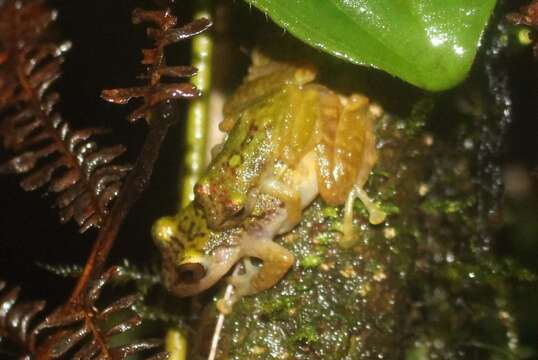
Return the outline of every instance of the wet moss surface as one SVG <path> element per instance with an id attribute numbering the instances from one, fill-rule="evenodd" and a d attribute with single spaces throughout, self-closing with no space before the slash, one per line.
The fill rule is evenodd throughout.
<path id="1" fill-rule="evenodd" d="M 358 200 L 355 204 L 357 242 L 349 249 L 340 248 L 342 210 L 316 202 L 305 212 L 303 221 L 296 229 L 276 240 L 296 254 L 296 262 L 292 270 L 278 285 L 255 296 L 245 298 L 235 305 L 232 314 L 226 317 L 219 355 L 220 359 L 396 359 L 467 358 L 497 351 L 509 351 L 511 316 L 503 301 L 501 287 L 513 269 L 505 268 L 491 253 L 484 227 L 491 230 L 497 204 L 489 197 L 488 208 L 481 201 L 484 188 L 490 188 L 476 171 L 480 130 L 489 117 L 479 118 L 454 110 L 452 128 L 437 128 L 429 122 L 447 109 L 440 103 L 458 101 L 459 95 L 454 95 L 438 100 L 427 98 L 420 100 L 408 118 L 402 120 L 386 114 L 377 125 L 380 158 L 367 184 L 367 191 L 389 215 L 383 224 L 375 226 L 368 223 L 365 209 Z M 213 326 L 207 326 L 205 336 L 209 338 Z"/>

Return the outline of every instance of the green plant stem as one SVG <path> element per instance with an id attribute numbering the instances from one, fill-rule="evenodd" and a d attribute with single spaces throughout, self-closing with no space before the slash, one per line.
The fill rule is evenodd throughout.
<path id="1" fill-rule="evenodd" d="M 189 204 L 194 198 L 193 188 L 197 180 L 206 166 L 206 151 L 209 126 L 209 101 L 211 85 L 211 72 L 213 48 L 213 40 L 211 32 L 207 31 L 192 40 L 192 66 L 198 69 L 197 75 L 192 78 L 192 83 L 201 91 L 201 96 L 191 102 L 189 106 L 185 135 L 185 142 L 184 167 L 179 189 L 180 199 L 180 207 L 182 208 Z M 171 359 L 176 360 L 186 359 L 187 344 L 185 335 L 176 328 L 169 328 L 165 339 L 166 347 Z M 211 0 L 201 0 L 196 3 L 194 18 L 206 18 L 211 19 Z"/>
<path id="2" fill-rule="evenodd" d="M 209 119 L 209 94 L 211 86 L 211 71 L 213 47 L 213 41 L 211 33 L 209 31 L 193 39 L 192 45 L 192 65 L 198 69 L 198 74 L 192 78 L 192 83 L 201 91 L 202 96 L 190 103 L 186 127 L 185 139 L 186 151 L 184 159 L 184 170 L 183 179 L 180 186 L 181 207 L 186 206 L 189 202 L 193 200 L 193 187 L 204 168 L 206 164 L 206 155 L 207 138 Z M 194 18 L 211 18 L 210 9 L 210 0 L 197 1 L 197 8 L 195 12 Z"/>

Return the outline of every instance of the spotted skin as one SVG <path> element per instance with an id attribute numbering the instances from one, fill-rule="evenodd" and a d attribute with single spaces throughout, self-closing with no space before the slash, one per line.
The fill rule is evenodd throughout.
<path id="1" fill-rule="evenodd" d="M 164 285 L 178 296 L 189 296 L 208 289 L 228 273 L 233 265 L 244 259 L 244 274 L 231 276 L 230 281 L 235 287 L 236 299 L 267 289 L 277 283 L 293 265 L 295 257 L 287 249 L 273 241 L 276 236 L 292 229 L 300 221 L 303 209 L 319 196 L 330 205 L 345 205 L 345 214 L 341 246 L 350 246 L 354 239 L 353 216 L 353 201 L 358 197 L 368 210 L 372 224 L 383 222 L 385 215 L 368 197 L 363 187 L 377 159 L 374 130 L 375 121 L 381 114 L 381 110 L 362 95 L 341 96 L 324 86 L 313 83 L 315 71 L 310 68 L 275 62 L 256 54 L 254 62 L 244 83 L 225 105 L 222 127 L 228 134 L 221 148 L 195 187 L 195 201 L 175 215 L 158 219 L 153 228 L 153 237 L 162 254 L 162 269 Z M 249 262 L 250 257 L 261 260 L 261 266 L 256 266 Z"/>
<path id="2" fill-rule="evenodd" d="M 313 151 L 316 156 L 316 168 L 320 195 L 329 205 L 340 205 L 345 203 L 354 187 L 362 188 L 377 159 L 374 131 L 374 123 L 381 113 L 379 106 L 373 104 L 364 96 L 356 94 L 346 97 L 337 94 L 324 86 L 314 83 L 316 72 L 312 67 L 275 62 L 256 52 L 249 75 L 238 90 L 224 106 L 225 118 L 221 126 L 227 133 L 226 141 L 221 145 L 221 150 L 212 160 L 207 170 L 195 186 L 195 201 L 204 211 L 210 228 L 220 230 L 236 226 L 252 213 L 258 193 L 268 193 L 278 198 L 286 204 L 289 216 L 296 222 L 301 216 L 302 201 L 290 183 L 285 180 L 286 172 L 293 170 L 305 155 Z"/>

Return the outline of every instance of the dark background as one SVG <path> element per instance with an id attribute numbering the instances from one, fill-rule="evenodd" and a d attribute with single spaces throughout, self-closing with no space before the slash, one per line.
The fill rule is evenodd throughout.
<path id="1" fill-rule="evenodd" d="M 148 46 L 143 26 L 133 26 L 130 22 L 133 0 L 98 0 L 83 2 L 56 0 L 51 2 L 59 11 L 58 25 L 63 35 L 73 41 L 74 46 L 67 58 L 64 74 L 56 86 L 62 97 L 60 111 L 75 128 L 99 125 L 112 128 L 115 134 L 109 141 L 125 144 L 129 150 L 124 160 L 134 161 L 146 129 L 145 123 L 128 124 L 125 118 L 132 106 L 119 106 L 106 103 L 98 97 L 102 89 L 137 85 L 136 75 L 144 70 L 139 63 L 141 46 Z M 1 176 L 0 181 L 0 277 L 12 284 L 21 284 L 24 289 L 24 297 L 49 299 L 52 304 L 58 304 L 68 296 L 74 282 L 61 279 L 38 267 L 37 263 L 54 264 L 83 264 L 96 234 L 95 229 L 80 237 L 74 223 L 60 225 L 55 211 L 50 209 L 51 200 L 40 192 L 26 193 L 19 188 L 17 176 Z M 501 254 L 518 258 L 526 266 L 538 270 L 538 199 L 536 186 L 538 175 L 538 112 L 536 99 L 538 86 L 537 60 L 533 58 L 531 49 L 514 47 L 511 61 L 507 66 L 510 73 L 514 104 L 514 117 L 507 136 L 503 156 L 503 162 L 508 172 L 515 171 L 528 186 L 524 192 L 514 193 L 509 188 L 505 209 L 505 223 L 498 233 L 497 248 Z M 146 263 L 156 256 L 149 233 L 152 222 L 159 216 L 175 211 L 177 200 L 177 184 L 182 151 L 181 135 L 184 126 L 180 123 L 172 129 L 164 145 L 151 186 L 129 216 L 112 253 L 111 264 L 127 258 L 136 263 Z M 538 333 L 535 308 L 538 303 L 538 290 L 523 284 L 515 286 L 516 315 L 523 330 L 523 338 L 530 344 Z M 239 1 L 235 1 L 233 6 L 238 6 L 248 19 L 249 25 L 266 19 L 252 10 Z M 182 1 L 175 13 L 180 15 L 180 22 L 189 21 L 192 9 Z M 189 64 L 189 44 L 179 45 L 181 56 L 172 62 Z M 507 7 L 515 10 L 523 1 L 510 1 Z M 0 151 L 0 162 L 8 159 L 10 155 Z M 144 7 L 150 2 L 136 1 L 136 6 Z M 237 22 L 235 30 L 242 26 Z"/>
<path id="2" fill-rule="evenodd" d="M 120 106 L 104 102 L 99 96 L 102 89 L 133 86 L 144 84 L 136 77 L 144 72 L 144 68 L 140 63 L 142 48 L 151 46 L 145 35 L 145 26 L 131 24 L 132 0 L 111 1 L 103 0 L 84 3 L 69 1 L 50 1 L 59 12 L 57 24 L 63 37 L 73 42 L 73 49 L 68 53 L 63 75 L 57 83 L 56 88 L 62 97 L 58 111 L 77 129 L 89 126 L 100 126 L 113 129 L 113 135 L 102 138 L 104 146 L 107 142 L 124 144 L 129 150 L 119 161 L 134 163 L 147 129 L 143 121 L 133 124 L 127 122 L 126 117 L 137 105 Z M 18 186 L 19 176 L 1 176 L 0 181 L 0 277 L 12 284 L 21 284 L 24 289 L 23 294 L 35 298 L 46 298 L 56 303 L 65 300 L 75 282 L 64 280 L 39 268 L 36 264 L 84 264 L 97 231 L 91 230 L 80 236 L 75 222 L 59 225 L 56 209 L 51 209 L 52 199 L 39 191 L 26 193 Z M 147 262 L 148 257 L 156 256 L 149 232 L 152 223 L 158 216 L 175 211 L 177 200 L 177 184 L 182 150 L 181 137 L 183 126 L 179 123 L 171 130 L 163 147 L 151 188 L 146 192 L 128 218 L 112 252 L 111 264 L 126 258 L 138 263 Z M 169 62 L 188 64 L 190 48 L 187 41 L 175 54 L 184 54 L 184 58 L 175 59 Z M 190 21 L 191 9 L 180 5 L 176 14 L 185 14 L 178 20 L 182 23 Z M 151 2 L 137 1 L 136 6 L 153 9 Z M 9 159 L 9 155 L 4 150 L 0 154 L 0 162 Z"/>

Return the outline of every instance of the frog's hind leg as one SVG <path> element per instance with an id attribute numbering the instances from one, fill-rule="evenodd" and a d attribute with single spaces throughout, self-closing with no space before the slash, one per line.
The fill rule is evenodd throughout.
<path id="1" fill-rule="evenodd" d="M 344 211 L 343 230 L 343 235 L 340 244 L 343 247 L 349 247 L 353 245 L 355 238 L 355 233 L 353 227 L 353 204 L 355 199 L 359 198 L 369 213 L 369 222 L 374 225 L 380 224 L 384 222 L 387 214 L 381 210 L 369 197 L 362 187 L 356 184 L 349 193 L 345 203 Z"/>

